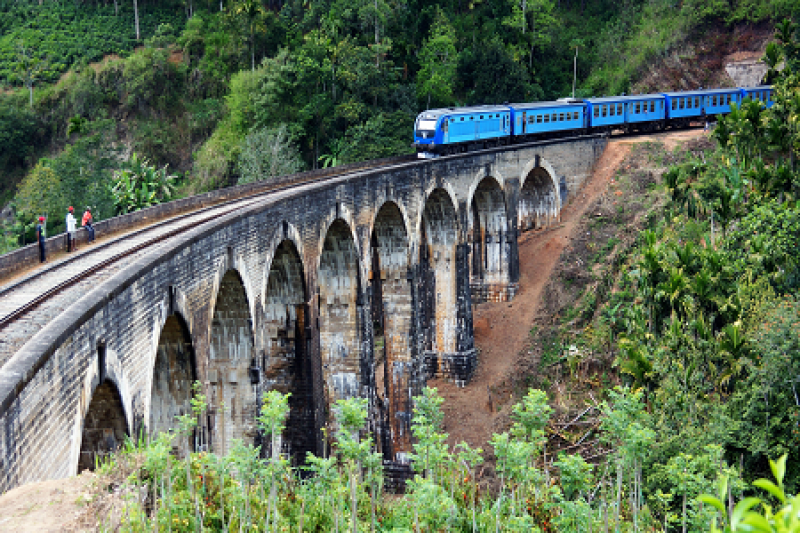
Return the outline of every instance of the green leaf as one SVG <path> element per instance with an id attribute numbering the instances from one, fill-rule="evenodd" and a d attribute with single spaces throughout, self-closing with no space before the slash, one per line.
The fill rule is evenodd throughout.
<path id="1" fill-rule="evenodd" d="M 753 485 L 764 490 L 765 490 L 778 499 L 783 503 L 787 502 L 786 501 L 786 497 L 782 489 L 781 489 L 772 482 L 766 479 L 760 479 L 753 482 Z"/>
<path id="2" fill-rule="evenodd" d="M 750 512 L 741 523 L 745 525 L 751 526 L 748 531 L 772 533 L 774 530 L 768 521 L 758 513 Z"/>
<path id="3" fill-rule="evenodd" d="M 778 486 L 783 487 L 783 480 L 785 475 L 786 463 L 787 458 L 788 454 L 785 454 L 776 461 L 770 460 L 770 467 L 772 471 L 774 477 L 778 483 Z"/>
<path id="4" fill-rule="evenodd" d="M 713 496 L 706 494 L 702 494 L 698 496 L 698 500 L 704 503 L 712 506 L 716 508 L 720 512 L 724 514 L 725 512 L 725 507 L 723 503 L 717 498 Z"/>
<path id="5" fill-rule="evenodd" d="M 761 502 L 760 498 L 752 497 L 747 497 L 736 504 L 731 517 L 731 530 L 736 531 L 739 523 L 741 523 L 748 513 L 750 509 Z"/>

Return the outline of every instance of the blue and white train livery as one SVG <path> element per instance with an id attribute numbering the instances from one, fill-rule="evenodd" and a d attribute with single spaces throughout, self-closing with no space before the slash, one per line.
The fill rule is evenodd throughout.
<path id="1" fill-rule="evenodd" d="M 773 105 L 771 86 L 730 88 L 582 99 L 566 98 L 551 102 L 522 103 L 505 105 L 434 109 L 419 114 L 415 123 L 414 142 L 419 157 L 433 157 L 506 144 L 571 135 L 620 132 L 648 132 L 689 127 L 692 122 L 707 120 L 713 116 L 729 113 L 731 102 L 739 105 L 746 99 L 762 102 L 767 108 Z"/>

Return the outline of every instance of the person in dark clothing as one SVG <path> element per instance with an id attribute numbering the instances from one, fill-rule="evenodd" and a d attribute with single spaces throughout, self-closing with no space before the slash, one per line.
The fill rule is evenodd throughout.
<path id="1" fill-rule="evenodd" d="M 39 247 L 40 261 L 43 264 L 46 260 L 45 241 L 46 237 L 45 232 L 45 217 L 41 216 L 39 218 L 39 222 L 36 226 L 36 233 Z"/>

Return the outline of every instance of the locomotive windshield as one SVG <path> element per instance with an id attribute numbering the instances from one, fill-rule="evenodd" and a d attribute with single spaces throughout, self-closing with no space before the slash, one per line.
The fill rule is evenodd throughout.
<path id="1" fill-rule="evenodd" d="M 437 122 L 435 119 L 431 120 L 422 119 L 417 121 L 417 127 L 416 136 L 422 138 L 433 138 L 435 133 L 436 123 Z"/>

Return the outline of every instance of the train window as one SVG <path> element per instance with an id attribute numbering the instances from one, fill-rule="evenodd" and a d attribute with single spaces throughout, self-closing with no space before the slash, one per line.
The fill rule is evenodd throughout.
<path id="1" fill-rule="evenodd" d="M 549 114 L 545 114 L 544 117 L 544 123 L 549 123 L 550 121 L 550 116 Z"/>
<path id="2" fill-rule="evenodd" d="M 552 122 L 556 122 L 557 120 L 557 113 L 553 113 L 552 116 Z"/>
<path id="3" fill-rule="evenodd" d="M 532 115 L 528 117 L 528 123 L 530 124 L 534 123 L 534 115 L 533 117 Z"/>
<path id="4" fill-rule="evenodd" d="M 542 121 L 542 116 L 540 115 L 539 114 L 536 118 L 536 122 L 539 123 L 543 122 Z"/>
<path id="5" fill-rule="evenodd" d="M 599 108 L 598 106 L 594 106 L 593 109 L 593 115 L 595 118 L 599 117 Z"/>
<path id="6" fill-rule="evenodd" d="M 685 107 L 685 100 L 684 98 L 680 98 L 679 101 L 679 109 L 684 109 Z"/>
<path id="7" fill-rule="evenodd" d="M 672 110 L 676 110 L 677 108 L 677 103 L 676 99 L 672 99 L 671 102 L 671 108 Z"/>
<path id="8" fill-rule="evenodd" d="M 712 106 L 716 106 L 717 105 L 716 102 L 717 98 L 716 96 L 712 96 L 711 99 L 711 104 Z"/>
<path id="9" fill-rule="evenodd" d="M 602 117 L 606 117 L 607 116 L 608 106 L 604 105 L 603 107 L 602 105 Z"/>
<path id="10" fill-rule="evenodd" d="M 655 112 L 655 101 L 651 101 L 650 104 L 650 113 Z"/>
<path id="11" fill-rule="evenodd" d="M 641 103 L 637 102 L 635 105 L 635 113 L 637 114 L 641 112 Z"/>
<path id="12" fill-rule="evenodd" d="M 609 108 L 609 115 L 611 116 L 615 116 L 616 108 L 616 106 L 614 105 L 610 105 Z"/>

